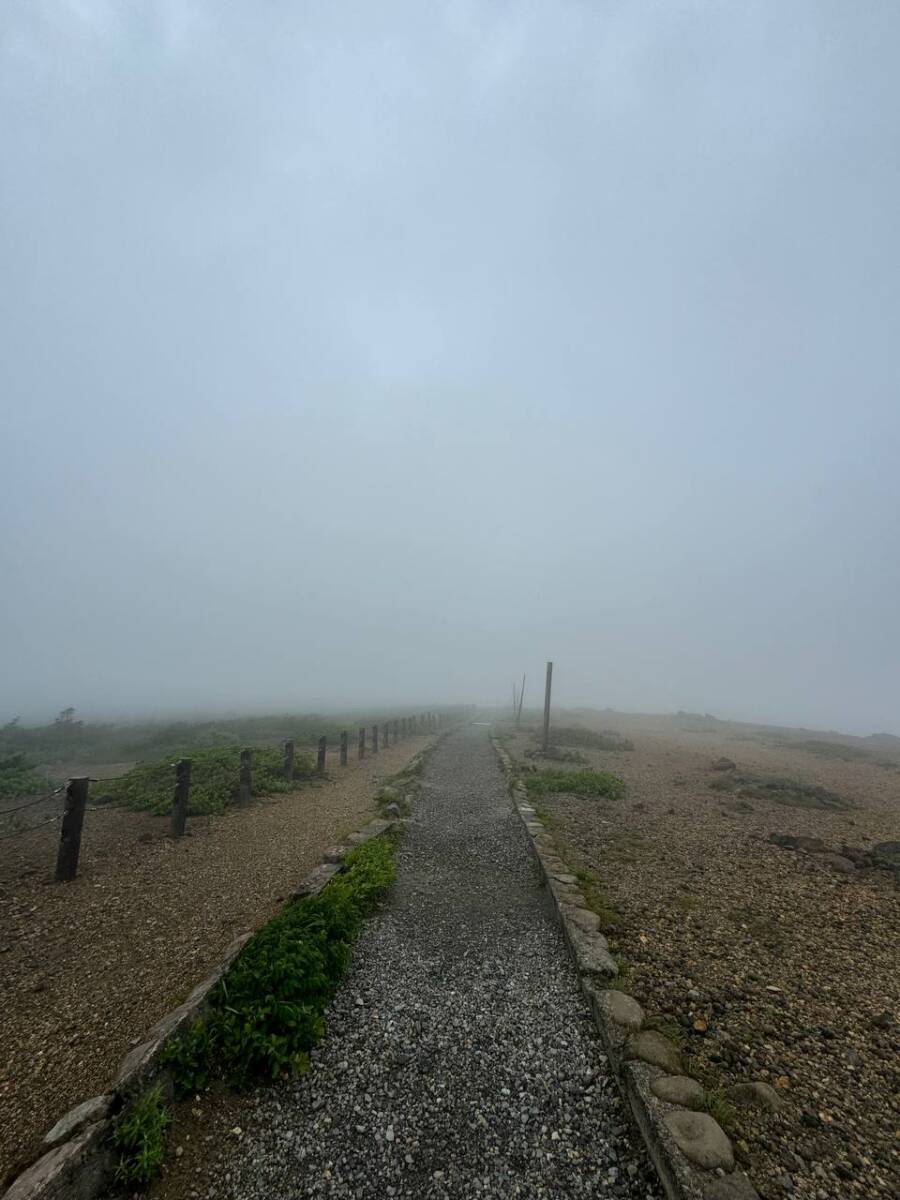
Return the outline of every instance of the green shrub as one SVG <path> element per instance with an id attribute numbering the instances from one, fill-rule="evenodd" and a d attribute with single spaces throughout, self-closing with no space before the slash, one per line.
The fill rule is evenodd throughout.
<path id="1" fill-rule="evenodd" d="M 576 771 L 548 770 L 528 774 L 525 778 L 526 786 L 530 794 L 540 796 L 552 793 L 571 793 L 576 795 L 605 797 L 613 799 L 619 798 L 625 794 L 625 783 L 621 778 L 610 772 L 585 769 Z"/>
<path id="2" fill-rule="evenodd" d="M 174 1066 L 178 1091 L 183 1094 L 205 1087 L 214 1076 L 222 1075 L 235 1087 L 244 1088 L 255 1082 L 306 1068 L 308 1051 L 323 1034 L 323 1013 L 349 961 L 351 947 L 364 917 L 394 879 L 393 844 L 385 839 L 374 839 L 349 854 L 345 872 L 335 878 L 319 896 L 293 902 L 255 934 L 211 995 L 209 1011 L 180 1043 L 170 1048 L 163 1057 Z"/>
<path id="3" fill-rule="evenodd" d="M 16 753 L 0 757 L 0 800 L 27 798 L 51 789 L 50 781 L 27 762 L 23 753 Z"/>
<path id="4" fill-rule="evenodd" d="M 195 815 L 218 813 L 237 800 L 240 766 L 240 748 L 233 747 L 196 749 L 190 752 L 192 765 L 189 813 Z M 147 811 L 161 816 L 170 811 L 174 789 L 173 759 L 167 759 L 139 765 L 120 778 L 106 782 L 98 790 L 96 798 L 99 803 L 117 803 L 137 811 Z M 276 748 L 255 749 L 252 754 L 252 794 L 258 796 L 294 790 L 297 780 L 311 777 L 314 772 L 314 760 L 308 754 L 295 755 L 293 782 L 283 778 L 283 752 Z"/>
<path id="5" fill-rule="evenodd" d="M 171 1120 L 171 1113 L 164 1103 L 160 1086 L 156 1086 L 141 1096 L 118 1122 L 113 1133 L 113 1142 L 119 1156 L 115 1174 L 118 1181 L 129 1186 L 146 1187 L 158 1172 L 163 1162 L 165 1133 Z"/>

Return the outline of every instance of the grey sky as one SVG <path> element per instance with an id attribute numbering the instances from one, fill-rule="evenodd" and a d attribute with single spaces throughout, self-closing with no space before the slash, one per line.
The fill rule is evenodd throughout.
<path id="1" fill-rule="evenodd" d="M 556 659 L 559 700 L 646 709 L 692 708 L 733 716 L 900 732 L 898 604 L 900 237 L 900 5 L 893 0 L 771 3 L 502 2 L 268 3 L 7 0 L 0 13 L 0 366 L 4 455 L 1 716 L 45 716 L 68 704 L 97 713 L 505 697 L 514 674 Z"/>

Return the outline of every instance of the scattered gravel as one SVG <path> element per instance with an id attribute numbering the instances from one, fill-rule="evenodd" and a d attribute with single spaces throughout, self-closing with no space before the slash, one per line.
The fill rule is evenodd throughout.
<path id="1" fill-rule="evenodd" d="M 209 970 L 235 936 L 267 920 L 328 847 L 372 816 L 377 782 L 400 768 L 430 739 L 414 737 L 342 770 L 334 757 L 328 763 L 333 779 L 211 818 L 190 818 L 190 836 L 175 844 L 167 838 L 169 820 L 107 807 L 87 810 L 78 879 L 62 886 L 51 883 L 59 831 L 58 824 L 0 843 L 0 1008 L 3 1014 L 0 1042 L 0 1182 L 38 1152 L 40 1138 L 68 1108 L 108 1088 L 119 1061 L 153 1024 L 180 1001 Z"/>
<path id="2" fill-rule="evenodd" d="M 648 1014 L 680 1028 L 693 1067 L 711 1089 L 762 1080 L 784 1101 L 777 1111 L 741 1106 L 734 1116 L 735 1150 L 762 1196 L 775 1200 L 789 1192 L 800 1200 L 882 1200 L 900 1196 L 897 1120 L 900 1113 L 900 905 L 893 875 L 887 870 L 835 870 L 825 855 L 778 847 L 769 840 L 774 830 L 803 847 L 873 846 L 899 837 L 898 770 L 852 739 L 809 742 L 810 734 L 704 720 L 605 713 L 594 717 L 595 725 L 613 726 L 636 744 L 632 753 L 585 753 L 591 764 L 621 773 L 630 789 L 624 800 L 613 802 L 559 795 L 543 799 L 568 862 L 594 871 L 620 915 L 609 914 L 618 948 L 632 964 L 625 982 Z M 738 772 L 801 781 L 847 798 L 854 806 L 846 812 L 790 807 L 754 795 L 739 809 L 733 797 L 711 789 L 722 756 L 737 763 Z M 524 733 L 507 747 L 519 755 L 534 744 Z"/>
<path id="3" fill-rule="evenodd" d="M 633 1144 L 621 1102 L 560 937 L 544 903 L 535 866 L 484 729 L 470 727 L 443 741 L 427 764 L 424 790 L 398 854 L 398 880 L 384 912 L 369 923 L 328 1016 L 328 1031 L 306 1076 L 253 1094 L 241 1105 L 243 1127 L 219 1147 L 218 1156 L 162 1195 L 196 1195 L 213 1200 L 296 1200 L 300 1197 L 611 1197 L 656 1199 L 660 1193 L 642 1150 Z"/>

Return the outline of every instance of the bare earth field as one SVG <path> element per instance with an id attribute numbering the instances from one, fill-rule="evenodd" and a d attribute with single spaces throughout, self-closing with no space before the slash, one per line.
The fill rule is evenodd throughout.
<path id="1" fill-rule="evenodd" d="M 597 877 L 610 936 L 627 964 L 623 984 L 683 1047 L 691 1068 L 712 1093 L 736 1083 L 761 1080 L 776 1088 L 782 1107 L 775 1113 L 737 1108 L 721 1113 L 736 1139 L 736 1148 L 761 1196 L 821 1200 L 900 1196 L 900 891 L 890 870 L 861 867 L 772 843 L 771 833 L 821 838 L 829 851 L 900 839 L 900 770 L 865 740 L 720 722 L 685 715 L 655 717 L 583 712 L 560 717 L 559 724 L 614 730 L 634 741 L 634 750 L 610 751 L 578 748 L 589 766 L 616 771 L 628 784 L 627 796 L 616 801 L 553 794 L 541 800 L 565 859 Z M 845 809 L 793 806 L 753 786 L 755 780 L 774 777 L 825 788 L 851 805 Z M 536 745 L 530 734 L 519 733 L 506 744 L 517 757 Z M 734 772 L 712 770 L 712 761 L 724 756 L 737 764 Z M 537 767 L 570 766 L 524 757 Z"/>
<path id="2" fill-rule="evenodd" d="M 326 849 L 372 816 L 378 781 L 396 772 L 431 739 L 416 736 L 344 769 L 329 761 L 330 779 L 220 816 L 189 819 L 190 836 L 176 843 L 167 839 L 168 820 L 111 808 L 89 809 L 85 820 L 79 878 L 63 886 L 52 883 L 59 824 L 0 842 L 0 1010 L 3 1014 L 0 1048 L 0 1181 L 33 1156 L 40 1138 L 69 1107 L 107 1088 L 122 1056 L 206 974 L 235 936 L 266 921 Z M 37 808 L 28 813 L 35 823 L 45 815 Z M 47 811 L 58 812 L 58 800 Z"/>

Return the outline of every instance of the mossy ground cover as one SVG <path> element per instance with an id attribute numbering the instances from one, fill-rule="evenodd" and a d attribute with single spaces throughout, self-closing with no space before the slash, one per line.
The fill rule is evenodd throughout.
<path id="1" fill-rule="evenodd" d="M 527 790 L 531 796 L 543 796 L 556 793 L 568 793 L 584 797 L 599 797 L 613 799 L 621 798 L 625 793 L 625 782 L 612 772 L 583 769 L 579 770 L 547 770 L 526 774 L 524 778 Z"/>

